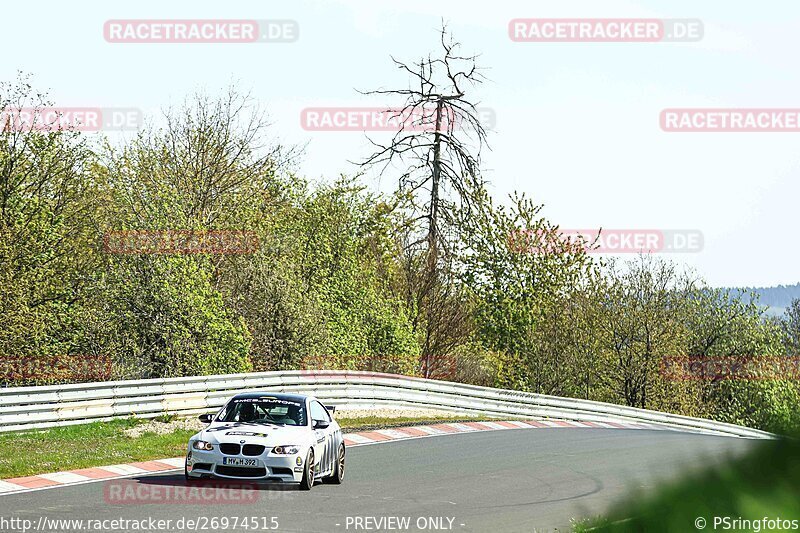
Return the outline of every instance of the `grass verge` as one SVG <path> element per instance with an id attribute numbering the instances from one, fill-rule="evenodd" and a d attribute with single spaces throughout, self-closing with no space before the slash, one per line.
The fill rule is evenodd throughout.
<path id="1" fill-rule="evenodd" d="M 136 438 L 126 435 L 125 430 L 144 424 L 145 420 L 131 418 L 56 428 L 40 431 L 0 434 L 0 479 L 83 468 L 180 456 L 184 455 L 187 441 L 197 430 L 177 429 L 168 433 L 146 432 Z M 336 418 L 344 432 L 434 423 L 486 420 L 482 417 L 414 417 L 389 418 L 374 417 L 356 418 Z"/>
<path id="2" fill-rule="evenodd" d="M 686 478 L 667 485 L 651 496 L 643 499 L 632 495 L 612 509 L 608 516 L 576 523 L 574 530 L 581 533 L 585 532 L 696 531 L 700 530 L 759 531 L 790 529 L 785 522 L 794 520 L 793 529 L 800 527 L 800 440 L 788 438 L 774 441 L 764 441 L 748 454 L 724 464 L 693 474 Z M 765 518 L 771 520 L 779 519 L 783 522 L 779 527 L 761 521 Z"/>

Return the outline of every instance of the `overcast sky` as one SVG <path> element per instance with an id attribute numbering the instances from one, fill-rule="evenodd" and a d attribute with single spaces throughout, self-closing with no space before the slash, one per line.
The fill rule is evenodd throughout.
<path id="1" fill-rule="evenodd" d="M 522 190 L 544 206 L 544 215 L 565 228 L 699 229 L 705 237 L 702 252 L 667 256 L 693 267 L 713 285 L 768 285 L 800 282 L 798 239 L 800 224 L 800 133 L 666 133 L 659 128 L 659 113 L 666 108 L 800 108 L 799 16 L 796 2 L 738 3 L 726 1 L 570 1 L 353 1 L 192 1 L 80 2 L 28 0 L 6 4 L 0 43 L 3 51 L 0 78 L 9 81 L 22 69 L 61 106 L 136 107 L 153 114 L 199 89 L 216 95 L 232 82 L 258 100 L 273 118 L 276 136 L 286 143 L 309 143 L 300 171 L 315 181 L 355 171 L 349 161 L 369 154 L 362 132 L 308 132 L 300 126 L 300 113 L 305 107 L 371 105 L 355 89 L 404 86 L 407 80 L 392 66 L 389 55 L 412 61 L 437 48 L 437 24 L 443 16 L 466 53 L 477 53 L 489 79 L 474 97 L 496 113 L 497 124 L 489 139 L 492 150 L 484 154 L 486 175 L 496 196 Z M 508 38 L 508 21 L 515 18 L 693 18 L 703 20 L 704 39 L 688 43 L 517 43 Z M 301 37 L 294 43 L 210 44 L 149 44 L 105 42 L 102 25 L 109 19 L 200 19 L 289 19 L 297 22 Z M 387 190 L 394 184 L 390 177 L 369 180 L 371 187 Z"/>

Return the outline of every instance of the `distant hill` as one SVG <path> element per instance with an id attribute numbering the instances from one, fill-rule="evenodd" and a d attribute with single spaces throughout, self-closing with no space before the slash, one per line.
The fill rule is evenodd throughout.
<path id="1" fill-rule="evenodd" d="M 767 313 L 771 315 L 782 315 L 793 299 L 800 299 L 800 283 L 793 285 L 781 285 L 770 287 L 736 287 L 727 289 L 735 291 L 741 291 L 747 294 L 751 293 L 755 293 L 759 295 L 758 304 L 767 308 Z"/>

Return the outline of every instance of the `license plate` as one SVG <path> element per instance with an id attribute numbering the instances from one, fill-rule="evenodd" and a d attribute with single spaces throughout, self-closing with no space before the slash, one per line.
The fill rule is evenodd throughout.
<path id="1" fill-rule="evenodd" d="M 257 460 L 255 459 L 234 458 L 224 457 L 223 460 L 223 465 L 230 466 L 234 466 L 253 467 L 257 466 Z"/>

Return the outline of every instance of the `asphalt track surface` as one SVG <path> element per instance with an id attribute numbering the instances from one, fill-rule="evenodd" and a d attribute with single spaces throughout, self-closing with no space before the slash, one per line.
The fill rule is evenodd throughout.
<path id="1" fill-rule="evenodd" d="M 348 450 L 346 476 L 343 485 L 317 484 L 311 492 L 302 492 L 291 486 L 263 484 L 249 490 L 245 502 L 219 499 L 237 489 L 223 484 L 206 487 L 205 498 L 217 500 L 201 504 L 164 501 L 164 493 L 184 485 L 182 472 L 142 476 L 0 496 L 0 523 L 3 531 L 23 531 L 8 519 L 28 519 L 37 528 L 40 518 L 90 520 L 136 519 L 172 520 L 172 524 L 153 531 L 270 531 L 293 532 L 404 531 L 502 532 L 570 530 L 571 518 L 598 515 L 621 497 L 631 493 L 643 494 L 663 480 L 746 451 L 756 441 L 667 431 L 606 429 L 555 428 L 523 430 L 475 432 L 354 447 Z M 122 504 L 112 494 L 114 484 L 126 483 Z M 241 527 L 243 517 L 256 517 L 259 529 Z M 228 530 L 211 522 L 226 517 Z M 54 523 L 41 522 L 45 531 L 55 531 Z M 377 522 L 396 516 L 401 522 Z M 105 531 L 135 531 L 130 527 Z M 198 520 L 191 528 L 184 520 Z M 131 487 L 139 491 L 130 499 Z M 240 520 L 234 530 L 233 519 Z"/>

